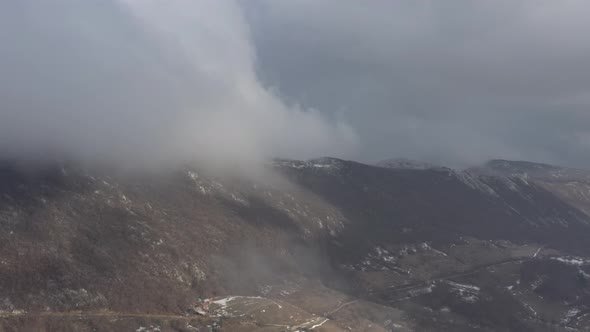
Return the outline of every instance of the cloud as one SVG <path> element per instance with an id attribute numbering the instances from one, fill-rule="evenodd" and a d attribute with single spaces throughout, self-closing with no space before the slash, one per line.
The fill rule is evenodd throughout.
<path id="1" fill-rule="evenodd" d="M 355 150 L 357 138 L 351 127 L 317 111 L 287 105 L 268 87 L 262 85 L 257 75 L 257 51 L 252 43 L 249 28 L 240 6 L 229 0 L 168 1 L 146 0 L 112 0 L 90 1 L 66 0 L 46 1 L 21 0 L 0 2 L 0 156 L 8 158 L 73 158 L 91 162 L 164 163 L 198 160 L 233 161 L 257 160 L 278 156 L 304 158 L 325 154 L 345 156 Z"/>
<path id="2" fill-rule="evenodd" d="M 261 76 L 264 81 L 277 86 L 285 98 L 318 108 L 327 114 L 351 123 L 361 139 L 357 157 L 368 162 L 391 156 L 402 156 L 461 166 L 496 157 L 535 160 L 586 167 L 590 167 L 589 143 L 590 131 L 590 74 L 584 69 L 590 67 L 590 47 L 583 32 L 590 30 L 590 3 L 582 0 L 520 0 L 474 1 L 460 0 L 438 1 L 379 0 L 368 2 L 349 0 L 303 0 L 297 1 L 241 0 L 251 26 L 259 59 Z"/>
<path id="3" fill-rule="evenodd" d="M 590 73 L 590 47 L 583 32 L 590 29 L 590 5 L 584 0 L 504 0 L 477 2 L 462 0 L 436 1 L 377 0 L 370 3 L 352 0 L 176 0 L 32 1 L 1 1 L 0 7 L 0 157 L 41 158 L 75 158 L 93 162 L 167 163 L 191 160 L 243 161 L 280 157 L 305 158 L 328 155 L 371 162 L 400 155 L 459 167 L 495 157 L 535 160 L 590 168 Z"/>

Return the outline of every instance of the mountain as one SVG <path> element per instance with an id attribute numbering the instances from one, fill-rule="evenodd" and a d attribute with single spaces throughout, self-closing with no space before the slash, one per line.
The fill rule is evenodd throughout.
<path id="1" fill-rule="evenodd" d="M 395 169 L 417 169 L 415 170 L 422 169 L 420 170 L 431 169 L 439 168 L 441 167 L 428 163 L 414 160 L 403 158 L 395 158 L 383 160 L 377 163 L 376 166 Z"/>
<path id="2" fill-rule="evenodd" d="M 330 158 L 303 161 L 278 159 L 266 166 L 265 176 L 220 175 L 194 166 L 140 173 L 90 169 L 73 164 L 58 163 L 32 166 L 5 161 L 0 164 L 0 331 L 9 331 L 511 331 L 579 331 L 590 330 L 590 209 L 588 172 L 528 162 L 494 161 L 463 171 L 434 167 L 383 167 Z"/>
<path id="3" fill-rule="evenodd" d="M 590 214 L 590 171 L 523 161 L 492 160 L 482 166 L 469 169 L 466 171 L 473 174 L 518 178 L 524 181 L 530 181 L 542 187 L 556 195 L 564 201 L 574 206 L 582 211 L 586 214 Z"/>

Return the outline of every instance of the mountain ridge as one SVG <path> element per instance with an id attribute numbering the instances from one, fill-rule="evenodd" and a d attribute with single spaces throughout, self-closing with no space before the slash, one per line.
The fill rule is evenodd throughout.
<path id="1" fill-rule="evenodd" d="M 0 166 L 0 234 L 2 253 L 0 268 L 0 309 L 4 317 L 0 329 L 10 331 L 37 324 L 63 330 L 115 329 L 107 317 L 95 314 L 106 310 L 115 317 L 131 315 L 126 324 L 135 328 L 157 326 L 164 330 L 191 330 L 188 325 L 218 331 L 248 331 L 248 323 L 271 331 L 277 325 L 328 331 L 364 330 L 369 328 L 411 330 L 503 330 L 586 329 L 590 324 L 585 315 L 590 312 L 590 290 L 585 286 L 586 274 L 590 274 L 590 226 L 585 197 L 571 194 L 590 189 L 584 179 L 573 184 L 543 177 L 504 176 L 449 169 L 391 169 L 333 158 L 320 158 L 307 161 L 277 160 L 267 165 L 268 178 L 221 177 L 206 170 L 188 167 L 151 174 L 127 174 L 92 170 L 64 164 L 30 170 L 13 165 Z M 220 303 L 206 315 L 175 319 L 174 327 L 156 315 L 182 316 L 195 302 L 212 297 Z M 51 315 L 70 312 L 88 313 L 77 323 Z M 241 316 L 248 305 L 267 308 L 249 316 Z"/>

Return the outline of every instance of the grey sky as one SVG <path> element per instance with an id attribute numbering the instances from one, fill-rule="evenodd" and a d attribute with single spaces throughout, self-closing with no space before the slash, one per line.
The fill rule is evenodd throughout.
<path id="1" fill-rule="evenodd" d="M 274 156 L 301 158 L 329 155 L 371 162 L 390 157 L 409 157 L 460 167 L 490 158 L 523 159 L 590 167 L 590 44 L 586 35 L 590 28 L 590 4 L 582 0 L 418 0 L 183 0 L 169 1 L 147 0 L 56 1 L 9 0 L 0 2 L 0 155 L 28 156 L 56 153 L 87 160 L 176 161 L 190 159 L 256 159 Z"/>
<path id="2" fill-rule="evenodd" d="M 252 29 L 258 57 L 258 69 L 265 83 L 277 87 L 287 100 L 315 108 L 351 124 L 359 136 L 361 145 L 356 158 L 371 161 L 393 156 L 404 156 L 455 165 L 470 164 L 494 157 L 535 160 L 590 167 L 590 44 L 586 35 L 590 30 L 590 4 L 586 1 L 519 0 L 467 1 L 459 0 L 441 1 L 385 0 L 367 1 L 345 0 L 251 1 L 243 0 L 242 4 Z"/>

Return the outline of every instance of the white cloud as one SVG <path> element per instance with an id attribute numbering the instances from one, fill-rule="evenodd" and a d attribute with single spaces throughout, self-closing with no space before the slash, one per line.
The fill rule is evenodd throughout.
<path id="1" fill-rule="evenodd" d="M 11 157 L 60 156 L 90 161 L 141 162 L 174 162 L 198 159 L 215 160 L 259 160 L 277 155 L 303 158 L 321 155 L 346 155 L 356 147 L 356 135 L 349 126 L 326 119 L 318 112 L 289 107 L 259 81 L 255 70 L 256 54 L 240 7 L 230 0 L 167 1 L 145 0 L 108 0 L 97 2 L 62 0 L 47 2 L 24 0 L 16 3 L 4 2 L 0 3 L 0 19 L 3 23 L 0 48 L 0 154 Z"/>

